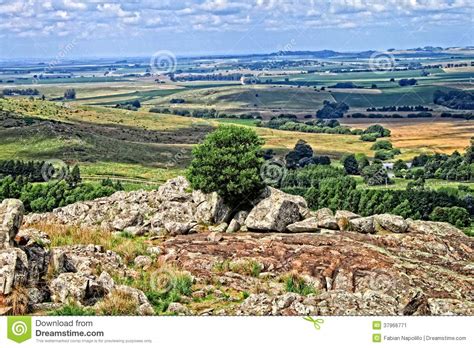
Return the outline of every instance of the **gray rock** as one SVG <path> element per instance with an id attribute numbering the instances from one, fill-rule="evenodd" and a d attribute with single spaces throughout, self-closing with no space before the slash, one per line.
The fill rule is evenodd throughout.
<path id="1" fill-rule="evenodd" d="M 15 286 L 23 286 L 27 283 L 28 277 L 28 261 L 27 256 L 21 249 L 15 248 L 0 249 L 0 294 L 6 295 L 10 293 Z"/>
<path id="2" fill-rule="evenodd" d="M 195 218 L 199 223 L 208 224 L 219 224 L 223 222 L 228 222 L 228 220 L 232 211 L 230 207 L 225 204 L 223 199 L 215 192 L 207 194 L 200 191 L 193 191 L 193 202 L 197 205 Z"/>
<path id="3" fill-rule="evenodd" d="M 22 223 L 23 216 L 24 210 L 23 204 L 20 200 L 14 199 L 5 199 L 0 205 L 0 249 L 7 248 L 15 246 L 14 239 L 19 230 Z"/>
<path id="4" fill-rule="evenodd" d="M 229 225 L 226 231 L 228 233 L 233 233 L 239 231 L 244 224 L 247 217 L 249 213 L 248 211 L 240 211 L 235 214 L 235 215 L 229 224 Z"/>
<path id="5" fill-rule="evenodd" d="M 333 217 L 328 217 L 318 221 L 318 227 L 326 229 L 335 230 L 339 230 L 339 226 L 336 219 Z"/>
<path id="6" fill-rule="evenodd" d="M 317 218 L 313 217 L 301 221 L 297 222 L 296 222 L 287 226 L 287 230 L 291 232 L 319 232 L 318 222 Z"/>
<path id="7" fill-rule="evenodd" d="M 335 214 L 335 218 L 338 219 L 345 218 L 349 220 L 355 219 L 356 218 L 360 218 L 361 216 L 352 212 L 345 210 L 337 210 Z"/>
<path id="8" fill-rule="evenodd" d="M 207 237 L 207 240 L 213 242 L 218 242 L 222 240 L 223 238 L 223 237 L 222 233 L 215 232 L 211 232 Z"/>
<path id="9" fill-rule="evenodd" d="M 349 225 L 349 230 L 361 233 L 375 233 L 374 219 L 371 215 L 370 217 L 363 217 L 359 218 L 351 219 Z"/>
<path id="10" fill-rule="evenodd" d="M 313 215 L 319 220 L 323 220 L 331 218 L 334 218 L 334 215 L 331 209 L 327 208 L 321 208 L 314 212 Z"/>
<path id="11" fill-rule="evenodd" d="M 176 302 L 173 302 L 169 304 L 167 311 L 173 313 L 184 315 L 190 314 L 189 313 L 189 309 L 188 311 L 187 307 L 180 303 Z"/>
<path id="12" fill-rule="evenodd" d="M 151 257 L 144 255 L 139 255 L 134 259 L 134 263 L 136 267 L 144 269 L 146 269 L 150 267 L 152 263 L 152 261 Z"/>
<path id="13" fill-rule="evenodd" d="M 108 284 L 100 281 L 94 275 L 87 275 L 80 273 L 62 273 L 57 278 L 53 279 L 50 285 L 51 295 L 52 302 L 67 304 L 65 303 L 74 303 L 88 306 L 93 305 L 108 293 Z"/>
<path id="14" fill-rule="evenodd" d="M 249 230 L 253 230 L 267 232 L 273 231 L 284 232 L 287 226 L 300 220 L 300 206 L 296 201 L 292 195 L 285 194 L 281 191 L 275 189 L 271 189 L 271 194 L 266 198 L 259 202 L 250 212 L 245 221 L 245 224 Z"/>
<path id="15" fill-rule="evenodd" d="M 217 233 L 222 233 L 226 231 L 228 227 L 228 224 L 224 222 L 216 226 L 211 226 L 209 227 L 209 231 Z"/>
<path id="16" fill-rule="evenodd" d="M 177 177 L 169 180 L 164 184 L 160 186 L 157 192 L 158 198 L 161 201 L 185 202 L 190 200 L 192 196 L 191 191 L 191 186 L 187 179 L 181 175 Z"/>
<path id="17" fill-rule="evenodd" d="M 405 233 L 408 229 L 408 225 L 404 218 L 400 216 L 389 214 L 381 214 L 377 215 L 374 215 L 374 225 L 376 230 L 382 230 L 395 233 Z"/>

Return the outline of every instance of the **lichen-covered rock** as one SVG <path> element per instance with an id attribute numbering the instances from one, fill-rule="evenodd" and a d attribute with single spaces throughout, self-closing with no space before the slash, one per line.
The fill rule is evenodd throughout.
<path id="1" fill-rule="evenodd" d="M 14 239 L 19 230 L 22 223 L 23 216 L 24 210 L 23 204 L 20 200 L 14 199 L 5 199 L 0 205 L 0 249 L 12 247 L 14 246 Z"/>
<path id="2" fill-rule="evenodd" d="M 287 230 L 291 232 L 319 232 L 319 222 L 317 218 L 316 217 L 313 217 L 297 222 L 291 224 L 287 226 Z"/>
<path id="3" fill-rule="evenodd" d="M 196 204 L 196 213 L 195 218 L 199 223 L 208 224 L 219 224 L 223 222 L 228 222 L 232 210 L 229 206 L 225 204 L 223 199 L 215 192 L 206 194 L 198 190 L 199 191 L 194 191 L 192 196 L 194 204 Z"/>
<path id="4" fill-rule="evenodd" d="M 244 265 L 259 265 L 260 275 L 256 277 L 244 267 L 234 267 L 232 272 L 227 272 L 218 278 L 219 283 L 236 291 L 246 291 L 252 294 L 241 306 L 229 307 L 224 314 L 275 315 L 430 315 L 448 314 L 457 315 L 471 315 L 474 307 L 474 266 L 474 240 L 449 224 L 420 221 L 409 221 L 410 229 L 408 233 L 394 233 L 374 234 L 349 231 L 330 234 L 312 233 L 293 233 L 277 234 L 253 233 L 225 234 L 223 239 L 218 241 L 208 240 L 205 235 L 182 236 L 167 240 L 161 245 L 164 259 L 169 258 L 181 268 L 190 272 L 204 283 L 213 281 L 215 273 L 211 271 L 215 265 L 228 260 L 245 260 Z M 301 297 L 285 296 L 285 287 L 275 280 L 289 272 L 294 272 L 305 279 L 306 283 L 314 288 L 315 294 Z M 267 290 L 265 294 L 254 294 L 254 288 Z"/>
<path id="5" fill-rule="evenodd" d="M 0 295 L 7 295 L 11 293 L 14 286 L 25 286 L 28 280 L 28 261 L 27 256 L 21 249 L 15 248 L 7 248 L 5 249 L 0 249 Z"/>
<path id="6" fill-rule="evenodd" d="M 272 188 L 270 196 L 260 201 L 250 212 L 245 221 L 245 224 L 249 230 L 262 231 L 267 232 L 274 231 L 281 232 L 285 231 L 286 227 L 291 224 L 300 220 L 300 204 L 299 200 L 295 200 L 293 196 Z"/>
<path id="7" fill-rule="evenodd" d="M 102 282 L 103 278 L 101 279 L 96 276 L 79 273 L 62 273 L 56 278 L 52 280 L 50 286 L 52 302 L 57 302 L 65 304 L 72 303 L 89 306 L 93 305 L 108 293 L 108 284 Z"/>
<path id="8" fill-rule="evenodd" d="M 70 272 L 80 272 L 84 274 L 94 274 L 98 268 L 112 273 L 119 271 L 124 270 L 124 265 L 120 256 L 114 252 L 109 250 L 105 250 L 102 246 L 90 244 L 92 245 L 76 245 L 57 247 L 51 249 L 51 266 L 56 274 Z"/>
<path id="9" fill-rule="evenodd" d="M 375 233 L 374 219 L 371 215 L 370 217 L 366 217 L 356 218 L 350 220 L 348 229 L 352 231 L 353 231 L 366 234 L 370 234 Z"/>
<path id="10" fill-rule="evenodd" d="M 381 230 L 396 233 L 403 233 L 407 231 L 408 225 L 404 218 L 400 216 L 389 214 L 381 214 L 373 216 L 374 220 L 374 226 L 376 230 Z"/>
<path id="11" fill-rule="evenodd" d="M 245 220 L 247 217 L 249 213 L 248 211 L 238 211 L 234 216 L 230 222 L 228 227 L 226 231 L 228 233 L 238 232 L 245 223 Z"/>
<path id="12" fill-rule="evenodd" d="M 153 262 L 151 257 L 144 255 L 139 255 L 134 259 L 134 263 L 136 267 L 144 269 L 146 269 L 150 267 L 152 263 Z"/>

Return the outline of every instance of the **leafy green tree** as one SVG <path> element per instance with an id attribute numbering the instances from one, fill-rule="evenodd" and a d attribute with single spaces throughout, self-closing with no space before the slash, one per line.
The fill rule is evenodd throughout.
<path id="1" fill-rule="evenodd" d="M 376 141 L 376 143 L 372 145 L 371 150 L 392 150 L 393 147 L 391 142 L 387 140 L 378 140 L 380 141 Z"/>
<path id="2" fill-rule="evenodd" d="M 247 199 L 252 199 L 259 195 L 265 185 L 260 175 L 261 168 L 264 163 L 262 147 L 263 142 L 253 130 L 249 128 L 236 126 L 220 126 L 217 130 L 207 136 L 204 141 L 193 149 L 193 159 L 187 172 L 187 176 L 193 188 L 201 190 L 206 193 L 217 191 L 228 204 L 238 204 Z"/>
<path id="3" fill-rule="evenodd" d="M 75 165 L 71 171 L 67 176 L 66 178 L 65 178 L 70 187 L 74 187 L 78 185 L 81 181 L 80 170 L 78 165 Z"/>
<path id="4" fill-rule="evenodd" d="M 387 172 L 381 163 L 375 162 L 370 165 L 366 167 L 362 170 L 362 175 L 366 184 L 370 186 L 390 184 L 392 183 L 388 176 Z"/>
<path id="5" fill-rule="evenodd" d="M 471 219 L 468 211 L 464 208 L 459 207 L 455 206 L 456 207 L 435 207 L 433 211 L 429 216 L 430 220 L 447 222 L 452 224 L 459 228 L 466 227 L 471 224 Z"/>
<path id="6" fill-rule="evenodd" d="M 342 158 L 342 163 L 347 174 L 352 175 L 356 175 L 360 174 L 359 167 L 359 165 L 354 154 L 349 154 L 351 155 L 347 155 Z"/>

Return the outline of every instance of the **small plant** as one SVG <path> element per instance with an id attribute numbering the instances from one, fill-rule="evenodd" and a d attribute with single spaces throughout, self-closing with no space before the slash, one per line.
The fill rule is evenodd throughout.
<path id="1" fill-rule="evenodd" d="M 284 277 L 285 287 L 286 291 L 289 292 L 297 293 L 305 296 L 310 294 L 314 294 L 316 293 L 316 289 L 311 285 L 306 282 L 302 277 L 295 273 L 292 273 Z"/>
<path id="2" fill-rule="evenodd" d="M 118 290 L 113 290 L 104 300 L 99 303 L 97 310 L 99 315 L 138 315 L 138 311 L 139 303 L 137 299 L 132 295 L 126 292 Z"/>
<path id="3" fill-rule="evenodd" d="M 26 288 L 22 287 L 15 287 L 12 291 L 5 299 L 5 304 L 13 309 L 11 309 L 12 315 L 22 315 L 27 313 L 29 308 L 28 307 L 28 299 L 29 301 L 28 294 Z"/>
<path id="4" fill-rule="evenodd" d="M 90 316 L 95 315 L 95 311 L 89 308 L 85 308 L 79 305 L 72 303 L 70 303 L 58 309 L 48 312 L 48 315 L 53 316 Z"/>

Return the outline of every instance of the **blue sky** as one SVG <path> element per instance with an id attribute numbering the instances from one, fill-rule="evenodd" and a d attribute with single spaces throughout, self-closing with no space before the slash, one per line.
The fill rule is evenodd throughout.
<path id="1" fill-rule="evenodd" d="M 310 50 L 331 49 L 343 51 L 415 47 L 428 45 L 441 46 L 460 46 L 473 45 L 473 24 L 474 0 L 335 0 L 331 1 L 311 0 L 249 0 L 245 1 L 219 0 L 186 1 L 178 0 L 139 0 L 117 1 L 81 0 L 0 0 L 0 58 L 31 57 L 54 57 L 62 53 L 71 58 L 86 56 L 148 56 L 159 50 L 168 50 L 177 55 L 255 53 L 282 50 Z M 70 47 L 65 53 L 64 46 Z"/>

